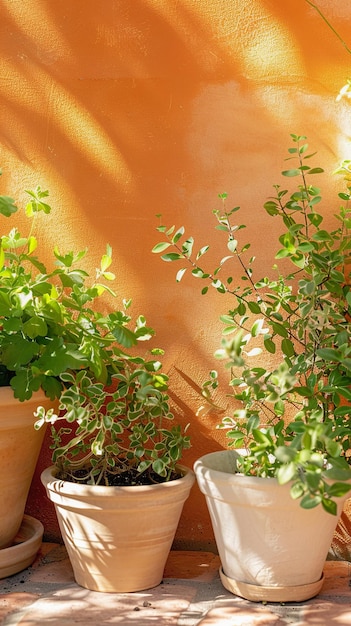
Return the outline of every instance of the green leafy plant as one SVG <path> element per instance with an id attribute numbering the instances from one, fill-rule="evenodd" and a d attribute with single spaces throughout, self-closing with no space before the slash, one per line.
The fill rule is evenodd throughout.
<path id="1" fill-rule="evenodd" d="M 175 278 L 180 282 L 189 267 L 193 277 L 201 280 L 203 295 L 212 287 L 222 296 L 231 296 L 231 308 L 220 318 L 224 324 L 222 345 L 215 355 L 228 368 L 231 409 L 219 426 L 228 429 L 229 444 L 245 450 L 238 465 L 242 474 L 276 478 L 282 484 L 290 483 L 292 497 L 300 500 L 303 508 L 312 508 L 320 504 L 330 513 L 336 514 L 335 498 L 344 494 L 350 489 L 351 470 L 349 464 L 351 425 L 351 296 L 350 263 L 351 237 L 350 184 L 339 195 L 340 206 L 333 218 L 333 227 L 325 226 L 326 219 L 318 209 L 322 200 L 321 191 L 314 183 L 315 176 L 323 172 L 323 168 L 311 166 L 312 155 L 304 136 L 292 135 L 293 144 L 289 151 L 289 159 L 294 159 L 296 164 L 282 173 L 285 178 L 299 180 L 293 192 L 279 185 L 274 185 L 274 196 L 263 205 L 271 219 L 281 219 L 282 231 L 274 260 L 273 277 L 256 277 L 250 243 L 240 243 L 240 234 L 245 225 L 234 221 L 239 208 L 227 209 L 227 194 L 221 194 L 222 208 L 213 212 L 219 230 L 223 233 L 225 254 L 215 268 L 210 270 L 203 265 L 208 244 L 194 251 L 194 238 L 185 234 L 185 228 L 159 226 L 158 231 L 163 233 L 165 239 L 154 247 L 153 252 L 161 254 L 164 261 L 183 263 Z M 213 370 L 203 386 L 203 396 L 209 401 L 219 384 L 218 370 Z M 349 171 L 347 162 L 341 169 L 347 175 Z"/>
<path id="2" fill-rule="evenodd" d="M 126 329 L 124 313 L 120 312 L 105 316 L 92 308 L 100 296 L 106 291 L 111 291 L 103 281 L 113 279 L 114 275 L 107 271 L 112 261 L 110 245 L 106 250 L 96 274 L 96 279 L 91 285 L 87 285 L 88 273 L 78 266 L 87 251 L 61 253 L 54 247 L 54 270 L 48 271 L 44 263 L 37 256 L 38 242 L 34 234 L 34 223 L 39 213 L 50 214 L 51 208 L 45 201 L 49 193 L 38 188 L 34 191 L 28 191 L 29 201 L 25 209 L 26 214 L 31 221 L 30 233 L 24 236 L 15 228 L 0 237 L 0 359 L 1 385 L 11 385 L 17 398 L 22 401 L 31 397 L 32 393 L 41 388 L 52 399 L 59 397 L 64 385 L 60 377 L 63 372 L 87 368 L 99 380 L 107 382 L 110 374 L 112 359 L 111 345 L 117 338 L 123 345 L 136 344 L 138 338 L 150 335 L 150 330 L 142 323 L 135 334 Z M 18 211 L 13 199 L 3 195 L 0 199 L 0 213 L 8 218 Z"/>
<path id="3" fill-rule="evenodd" d="M 184 449 L 190 446 L 189 437 L 183 433 L 179 424 L 167 429 L 164 423 L 173 419 L 168 400 L 166 375 L 160 372 L 161 363 L 156 359 L 144 360 L 138 356 L 116 360 L 116 371 L 112 376 L 110 389 L 106 387 L 85 370 L 73 375 L 69 372 L 61 376 L 67 386 L 60 397 L 61 418 L 51 410 L 46 413 L 42 407 L 38 407 L 36 428 L 40 428 L 46 421 L 52 423 L 53 449 L 53 460 L 58 470 L 58 477 L 75 482 L 110 485 L 136 485 L 167 481 L 178 476 L 177 465 Z M 63 421 L 65 425 L 56 430 L 56 421 Z"/>
<path id="4" fill-rule="evenodd" d="M 34 233 L 34 226 L 39 214 L 49 214 L 52 208 L 47 203 L 48 192 L 39 188 L 29 192 L 25 212 L 30 222 L 29 234 L 23 236 L 16 227 L 0 237 L 0 386 L 11 385 L 16 398 L 23 402 L 41 388 L 51 400 L 59 399 L 60 413 L 56 415 L 53 409 L 47 412 L 38 406 L 36 428 L 40 428 L 45 422 L 51 422 L 53 439 L 53 459 L 63 478 L 99 484 L 128 479 L 130 483 L 172 479 L 184 449 L 190 446 L 189 438 L 176 424 L 167 430 L 163 422 L 173 419 L 167 395 L 167 376 L 161 372 L 161 363 L 157 358 L 163 351 L 155 348 L 140 356 L 138 346 L 153 337 L 155 331 L 147 325 L 143 314 L 133 321 L 128 312 L 132 301 L 123 299 L 120 308 L 104 314 L 98 300 L 107 292 L 111 301 L 117 297 L 108 285 L 115 277 L 111 271 L 112 249 L 108 244 L 93 281 L 82 265 L 87 250 L 61 253 L 56 246 L 53 251 L 53 269 L 49 271 L 37 254 L 39 245 Z M 0 213 L 6 220 L 19 211 L 15 201 L 7 196 L 0 196 Z M 58 421 L 65 424 L 57 429 L 54 423 Z"/>

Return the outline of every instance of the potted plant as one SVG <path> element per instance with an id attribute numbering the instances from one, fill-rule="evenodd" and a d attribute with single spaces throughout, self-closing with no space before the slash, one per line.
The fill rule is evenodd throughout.
<path id="1" fill-rule="evenodd" d="M 11 561 L 11 567 L 22 569 L 19 544 L 14 557 L 11 546 L 21 527 L 27 496 L 44 436 L 44 428 L 40 433 L 34 430 L 34 411 L 40 402 L 48 408 L 55 405 L 55 398 L 59 392 L 57 378 L 36 367 L 48 344 L 54 340 L 55 331 L 54 307 L 50 307 L 50 300 L 55 301 L 54 293 L 50 295 L 49 278 L 44 267 L 35 254 L 37 243 L 33 230 L 27 237 L 22 236 L 16 227 L 1 234 L 0 241 L 0 468 L 0 549 L 5 549 Z M 33 222 L 39 212 L 50 213 L 50 206 L 43 200 L 49 195 L 38 187 L 36 191 L 28 191 L 27 216 Z M 5 222 L 19 210 L 12 197 L 2 195 L 0 199 L 0 214 Z M 38 535 L 38 522 L 27 515 L 23 534 L 30 536 L 31 530 Z M 60 338 L 59 325 L 56 323 L 57 337 Z M 1 559 L 6 558 L 3 550 Z M 51 379 L 56 383 L 50 386 Z"/>
<path id="2" fill-rule="evenodd" d="M 292 192 L 279 185 L 274 186 L 275 194 L 263 205 L 271 219 L 281 219 L 281 233 L 272 276 L 257 277 L 254 271 L 254 257 L 249 243 L 240 243 L 239 238 L 244 225 L 234 221 L 239 207 L 227 209 L 227 194 L 221 194 L 222 208 L 214 211 L 218 229 L 223 232 L 225 253 L 214 269 L 207 269 L 202 260 L 210 246 L 203 246 L 195 253 L 193 237 L 185 234 L 184 228 L 158 226 L 165 238 L 152 249 L 168 262 L 182 262 L 176 278 L 180 282 L 189 265 L 193 276 L 201 280 L 204 294 L 212 287 L 223 297 L 230 296 L 229 309 L 221 318 L 224 325 L 222 344 L 215 356 L 224 364 L 229 376 L 228 407 L 219 427 L 226 428 L 230 449 L 208 454 L 194 464 L 200 488 L 206 496 L 222 565 L 221 576 L 224 585 L 233 592 L 249 599 L 278 601 L 306 599 L 318 593 L 323 581 L 322 569 L 343 504 L 350 489 L 351 470 L 349 465 L 351 398 L 351 296 L 350 263 L 351 236 L 350 187 L 339 193 L 340 206 L 329 228 L 319 206 L 323 196 L 313 180 L 324 169 L 312 166 L 306 137 L 292 135 L 293 144 L 289 151 L 289 159 L 295 159 L 295 165 L 281 173 L 289 180 L 296 177 L 298 182 Z M 213 369 L 201 389 L 208 402 L 217 391 L 221 375 Z"/>
<path id="3" fill-rule="evenodd" d="M 0 548 L 10 547 L 21 525 L 27 496 L 42 443 L 45 429 L 35 431 L 33 414 L 39 404 L 53 412 L 65 384 L 60 374 L 86 369 L 105 382 L 108 378 L 109 343 L 100 337 L 100 329 L 106 326 L 103 315 L 92 310 L 96 300 L 109 288 L 103 282 L 114 277 L 108 270 L 111 260 L 111 251 L 108 245 L 93 285 L 86 285 L 87 272 L 78 266 L 87 251 L 61 254 L 55 247 L 53 267 L 50 271 L 37 255 L 38 241 L 35 235 L 35 223 L 40 217 L 49 214 L 51 209 L 47 202 L 48 193 L 39 187 L 34 191 L 26 191 L 28 201 L 24 211 L 31 224 L 25 236 L 15 226 L 0 237 L 0 403 L 1 411 L 0 430 L 0 501 L 1 505 L 0 524 Z M 2 195 L 0 199 L 0 213 L 5 221 L 13 218 L 19 209 L 11 197 Z M 123 324 L 118 317 L 109 323 L 109 330 L 113 327 L 118 335 Z"/>
<path id="4" fill-rule="evenodd" d="M 99 445 L 108 447 L 111 465 L 128 418 L 120 415 L 112 405 L 117 395 L 112 396 L 107 412 L 101 403 L 111 395 L 106 390 L 115 384 L 114 394 L 119 393 L 134 407 L 130 411 L 131 428 L 134 438 L 130 445 L 136 447 L 135 457 L 140 453 L 141 445 L 147 446 L 153 437 L 156 458 L 150 450 L 151 479 L 186 484 L 182 494 L 189 490 L 193 477 L 192 472 L 179 467 L 174 474 L 170 469 L 179 461 L 182 449 L 189 446 L 189 439 L 178 426 L 166 429 L 161 411 L 165 412 L 165 421 L 171 418 L 166 391 L 167 377 L 159 371 L 161 365 L 156 356 L 163 352 L 156 349 L 153 358 L 139 357 L 135 350 L 138 343 L 152 338 L 154 333 L 140 314 L 132 329 L 128 311 L 131 301 L 122 301 L 120 308 L 105 313 L 109 303 L 100 298 L 107 293 L 111 301 L 117 297 L 107 284 L 115 277 L 110 271 L 112 250 L 108 244 L 92 282 L 82 264 L 86 251 L 62 253 L 55 246 L 51 270 L 37 255 L 38 243 L 34 233 L 34 222 L 51 211 L 46 199 L 49 193 L 38 188 L 28 192 L 29 198 L 25 211 L 32 224 L 26 237 L 15 227 L 1 237 L 0 256 L 0 362 L 1 386 L 0 393 L 5 399 L 1 412 L 1 437 L 0 480 L 10 484 L 7 490 L 1 481 L 0 496 L 1 508 L 0 523 L 4 521 L 5 513 L 10 513 L 11 519 L 0 533 L 5 550 L 11 544 L 21 525 L 26 498 L 47 423 L 56 419 L 60 402 L 64 411 L 72 400 L 89 392 L 85 405 L 71 406 L 68 419 L 72 428 L 79 427 L 81 437 L 89 410 L 93 412 L 86 431 L 93 434 L 92 455 L 87 454 L 88 438 L 81 442 L 67 440 L 61 445 L 61 430 L 56 434 L 54 442 L 60 442 L 61 452 L 55 455 L 61 474 L 67 481 L 58 480 L 59 485 L 68 483 L 70 476 L 62 473 L 72 455 L 76 461 L 81 451 L 94 469 L 87 481 L 91 481 L 97 470 L 96 458 L 101 458 Z M 0 196 L 0 212 L 7 220 L 19 210 L 11 197 Z M 146 460 L 139 472 L 145 477 L 149 472 Z M 67 454 L 65 464 L 61 453 L 64 446 Z M 168 528 L 167 540 L 171 542 L 172 529 Z M 124 462 L 134 464 L 127 454 Z M 109 443 L 103 439 L 109 429 Z M 21 486 L 14 482 L 17 478 L 23 481 Z M 142 444 L 136 445 L 139 436 Z M 10 412 L 16 410 L 15 418 Z"/>
<path id="5" fill-rule="evenodd" d="M 54 502 L 63 538 L 70 558 L 77 583 L 91 590 L 109 592 L 130 592 L 155 587 L 161 582 L 165 565 L 175 534 L 183 506 L 195 479 L 193 472 L 179 464 L 183 450 L 189 447 L 189 438 L 178 425 L 168 426 L 168 422 L 173 419 L 167 396 L 167 378 L 160 370 L 160 363 L 157 359 L 130 355 L 118 349 L 113 362 L 114 371 L 107 387 L 88 372 L 68 373 L 62 377 L 66 385 L 60 399 L 61 417 L 38 407 L 36 428 L 48 421 L 52 424 L 54 466 L 44 471 L 41 476 L 49 498 Z M 64 425 L 57 429 L 55 422 L 64 420 Z M 137 336 L 137 330 L 130 333 L 130 337 Z"/>

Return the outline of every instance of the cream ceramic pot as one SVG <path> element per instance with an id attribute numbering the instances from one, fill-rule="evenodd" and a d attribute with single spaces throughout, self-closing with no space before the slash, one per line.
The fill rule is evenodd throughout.
<path id="1" fill-rule="evenodd" d="M 291 499 L 289 485 L 279 485 L 276 479 L 245 476 L 236 473 L 237 451 L 219 451 L 202 456 L 194 465 L 195 472 L 200 489 L 205 496 L 211 519 L 222 567 L 221 575 L 222 581 L 229 590 L 250 600 L 283 601 L 300 601 L 317 594 L 323 584 L 323 567 L 346 496 L 338 500 L 338 516 L 332 516 L 320 506 L 308 511 L 300 507 L 299 501 Z"/>

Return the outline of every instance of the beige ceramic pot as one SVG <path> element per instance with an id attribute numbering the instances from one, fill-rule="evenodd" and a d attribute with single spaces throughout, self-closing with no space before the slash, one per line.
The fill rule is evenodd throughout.
<path id="1" fill-rule="evenodd" d="M 224 586 L 233 593 L 254 601 L 302 601 L 317 595 L 323 583 L 323 567 L 346 496 L 338 501 L 338 517 L 327 513 L 320 506 L 310 510 L 302 509 L 299 502 L 291 498 L 289 485 L 280 486 L 274 478 L 259 478 L 235 474 L 237 451 L 220 451 L 203 456 L 195 464 L 194 468 L 200 489 L 205 494 L 222 566 L 220 574 Z"/>
<path id="2" fill-rule="evenodd" d="M 54 503 L 62 535 L 73 569 L 76 582 L 87 589 L 105 592 L 126 592 L 139 591 L 157 586 L 162 580 L 165 565 L 176 531 L 184 503 L 188 497 L 195 478 L 193 471 L 180 467 L 184 474 L 180 479 L 150 486 L 114 487 L 83 485 L 55 479 L 55 468 L 48 468 L 43 472 L 41 478 L 50 500 Z"/>
<path id="3" fill-rule="evenodd" d="M 15 398 L 11 387 L 0 387 L 0 548 L 5 548 L 11 545 L 21 526 L 28 493 L 41 447 L 45 431 L 45 426 L 38 431 L 34 429 L 35 418 L 34 413 L 39 405 L 49 408 L 53 404 L 41 391 L 34 394 L 30 400 L 22 402 Z"/>

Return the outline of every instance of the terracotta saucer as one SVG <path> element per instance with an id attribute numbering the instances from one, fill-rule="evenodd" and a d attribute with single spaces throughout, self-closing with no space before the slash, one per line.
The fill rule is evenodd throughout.
<path id="1" fill-rule="evenodd" d="M 44 528 L 41 522 L 30 516 L 24 514 L 22 524 L 14 540 L 12 545 L 6 548 L 0 549 L 0 579 L 8 577 L 25 569 L 32 564 L 41 545 Z"/>

